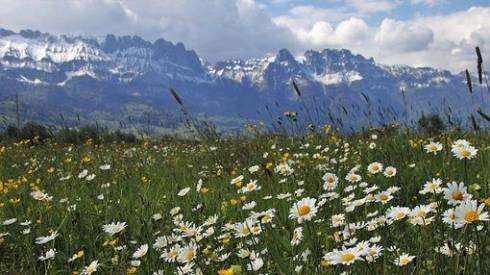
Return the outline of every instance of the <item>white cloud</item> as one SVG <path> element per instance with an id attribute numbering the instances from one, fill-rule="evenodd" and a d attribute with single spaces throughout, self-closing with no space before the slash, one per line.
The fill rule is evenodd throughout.
<path id="1" fill-rule="evenodd" d="M 351 6 L 361 13 L 371 13 L 388 11 L 392 10 L 396 7 L 401 4 L 401 0 L 345 0 L 346 4 Z"/>
<path id="2" fill-rule="evenodd" d="M 276 23 L 291 28 L 291 31 L 295 34 L 297 38 L 303 45 L 303 47 L 308 47 L 307 45 L 324 47 L 333 46 L 340 46 L 348 44 L 351 45 L 362 43 L 367 36 L 368 36 L 369 28 L 366 22 L 361 19 L 353 17 L 343 21 L 341 21 L 334 29 L 329 22 L 323 21 L 315 22 L 311 28 L 296 26 L 293 21 L 284 20 L 284 18 L 280 20 L 275 20 Z"/>
<path id="3" fill-rule="evenodd" d="M 149 39 L 163 38 L 174 42 L 183 41 L 187 48 L 195 49 L 199 55 L 211 61 L 235 57 L 243 58 L 258 57 L 285 47 L 296 53 L 311 49 L 322 49 L 327 47 L 346 48 L 369 57 L 373 56 L 380 63 L 398 63 L 427 65 L 446 68 L 456 71 L 474 67 L 474 47 L 480 45 L 486 61 L 490 55 L 490 7 L 477 7 L 453 13 L 430 16 L 419 16 L 403 21 L 386 19 L 379 23 L 368 23 L 373 16 L 392 12 L 403 3 L 411 3 L 407 0 L 327 0 L 334 3 L 333 8 L 321 8 L 313 6 L 296 5 L 286 12 L 272 18 L 263 7 L 253 0 L 71 0 L 64 1 L 44 0 L 0 0 L 0 26 L 9 29 L 38 29 L 45 32 L 102 35 L 113 33 L 118 35 L 133 34 Z M 435 4 L 445 0 L 410 0 L 412 4 Z M 277 0 L 287 6 L 295 1 Z"/>
<path id="4" fill-rule="evenodd" d="M 409 2 L 413 5 L 423 4 L 431 6 L 438 5 L 443 3 L 447 1 L 448 0 L 412 0 Z"/>
<path id="5" fill-rule="evenodd" d="M 431 29 L 423 24 L 419 24 L 411 22 L 403 22 L 390 19 L 384 19 L 381 24 L 378 31 L 375 36 L 374 40 L 379 46 L 384 47 L 387 51 L 404 52 L 420 51 L 428 48 L 429 44 L 433 41 L 434 35 Z"/>
<path id="6" fill-rule="evenodd" d="M 306 12 L 291 12 L 287 14 L 273 19 L 276 24 L 289 28 L 301 43 L 297 50 L 318 49 L 329 47 L 346 48 L 369 57 L 374 57 L 379 63 L 394 64 L 404 64 L 422 66 L 431 66 L 443 68 L 458 72 L 468 68 L 473 69 L 475 61 L 474 49 L 477 45 L 481 47 L 484 56 L 490 56 L 490 7 L 475 7 L 466 10 L 443 15 L 421 16 L 404 21 L 385 19 L 378 25 L 374 24 L 369 26 L 362 19 L 354 17 L 342 20 L 335 25 L 333 20 L 328 20 L 328 16 L 324 16 L 320 13 L 310 15 Z M 329 14 L 323 10 L 323 15 Z"/>
<path id="7" fill-rule="evenodd" d="M 189 48 L 194 49 L 205 58 L 211 61 L 215 61 L 224 58 L 238 57 L 245 58 L 262 55 L 267 52 L 272 52 L 282 48 L 294 48 L 296 43 L 288 29 L 277 26 L 259 5 L 253 0 L 215 0 L 211 1 L 191 0 L 78 0 L 56 1 L 28 0 L 0 0 L 0 27 L 16 30 L 31 28 L 47 32 L 101 35 L 112 33 L 119 35 L 140 35 L 147 39 L 164 38 L 175 42 L 182 41 Z"/>
<path id="8" fill-rule="evenodd" d="M 361 43 L 368 36 L 369 28 L 367 24 L 364 20 L 357 18 L 353 18 L 340 22 L 335 31 L 337 42 L 343 44 L 350 44 L 358 42 Z"/>

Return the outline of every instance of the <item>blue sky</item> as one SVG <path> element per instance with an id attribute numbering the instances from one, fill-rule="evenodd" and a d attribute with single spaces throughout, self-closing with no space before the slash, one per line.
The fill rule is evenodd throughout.
<path id="1" fill-rule="evenodd" d="M 365 17 L 369 23 L 380 23 L 384 18 L 389 17 L 399 20 L 406 20 L 418 16 L 424 16 L 438 14 L 447 14 L 458 11 L 467 9 L 473 6 L 489 6 L 489 0 L 437 0 L 403 1 L 390 0 L 385 2 L 391 2 L 396 7 L 393 9 L 376 12 Z M 348 1 L 338 0 L 271 0 L 259 0 L 258 2 L 272 15 L 280 15 L 297 6 L 311 6 L 319 8 L 344 9 L 355 11 L 355 7 L 349 5 Z"/>
<path id="2" fill-rule="evenodd" d="M 481 0 L 271 0 L 17 0 L 0 0 L 0 27 L 17 31 L 21 29 L 34 29 L 57 34 L 78 34 L 94 36 L 102 36 L 108 33 L 119 35 L 138 35 L 151 41 L 161 37 L 174 42 L 183 42 L 187 48 L 193 49 L 203 58 L 211 62 L 232 58 L 245 58 L 271 56 L 284 47 L 299 56 L 307 50 L 319 50 L 327 48 L 345 48 L 368 57 L 374 57 L 377 62 L 388 64 L 406 64 L 414 66 L 433 66 L 457 72 L 474 66 L 474 46 L 481 46 L 484 56 L 490 56 L 490 2 Z"/>

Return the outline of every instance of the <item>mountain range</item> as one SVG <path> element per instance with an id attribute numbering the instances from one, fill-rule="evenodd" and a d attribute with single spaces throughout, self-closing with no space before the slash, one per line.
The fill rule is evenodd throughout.
<path id="1" fill-rule="evenodd" d="M 170 86 L 177 91 L 187 111 L 198 117 L 205 117 L 224 129 L 238 127 L 245 121 L 285 122 L 282 115 L 284 111 L 298 112 L 298 120 L 319 124 L 332 124 L 341 128 L 350 129 L 393 122 L 412 123 L 422 114 L 439 113 L 455 121 L 464 121 L 476 106 L 485 107 L 489 95 L 475 85 L 473 94 L 469 94 L 464 73 L 455 74 L 443 69 L 378 64 L 374 59 L 355 54 L 346 49 L 327 49 L 320 51 L 307 51 L 297 57 L 284 48 L 271 56 L 246 60 L 227 60 L 210 64 L 180 43 L 173 43 L 160 38 L 152 43 L 137 36 L 122 36 L 108 35 L 102 38 L 67 35 L 53 35 L 30 30 L 15 32 L 0 28 L 0 112 L 5 124 L 14 123 L 17 118 L 23 121 L 31 120 L 49 124 L 73 126 L 79 123 L 99 123 L 111 127 L 146 127 L 160 133 L 181 128 L 183 119 L 178 105 L 168 92 Z M 295 91 L 293 81 L 299 89 Z"/>

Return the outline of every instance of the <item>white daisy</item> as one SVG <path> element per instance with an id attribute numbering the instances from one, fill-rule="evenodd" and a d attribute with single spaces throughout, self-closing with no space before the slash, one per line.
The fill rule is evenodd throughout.
<path id="1" fill-rule="evenodd" d="M 127 227 L 126 222 L 118 222 L 114 223 L 103 225 L 103 228 L 104 232 L 105 232 L 112 236 L 122 231 Z"/>
<path id="2" fill-rule="evenodd" d="M 335 174 L 331 173 L 325 173 L 322 178 L 324 182 L 323 189 L 329 191 L 331 191 L 335 189 L 338 183 L 338 178 Z"/>
<path id="3" fill-rule="evenodd" d="M 464 201 L 470 200 L 472 196 L 471 195 L 467 193 L 467 188 L 462 181 L 458 184 L 457 182 L 450 182 L 452 183 L 448 183 L 446 188 L 443 188 L 444 196 L 450 205 L 456 205 Z"/>
<path id="4" fill-rule="evenodd" d="M 192 261 L 195 257 L 197 252 L 197 247 L 195 243 L 190 243 L 190 244 L 180 249 L 179 254 L 177 258 L 177 261 L 181 263 L 188 263 Z"/>
<path id="5" fill-rule="evenodd" d="M 38 257 L 39 260 L 44 261 L 49 260 L 54 258 L 56 254 L 56 250 L 55 249 L 51 249 L 49 250 L 45 253 L 45 254 Z"/>
<path id="6" fill-rule="evenodd" d="M 384 173 L 383 173 L 385 177 L 390 178 L 395 176 L 397 172 L 397 169 L 395 167 L 389 166 L 387 168 L 386 166 Z"/>
<path id="7" fill-rule="evenodd" d="M 432 142 L 432 141 L 428 144 L 424 145 L 424 148 L 427 153 L 433 153 L 435 155 L 440 151 L 442 150 L 443 146 L 441 143 L 437 142 Z"/>
<path id="8" fill-rule="evenodd" d="M 474 158 L 477 154 L 478 149 L 470 145 L 466 145 L 462 146 L 459 146 L 453 147 L 451 151 L 455 157 L 461 160 L 464 159 L 470 159 Z"/>
<path id="9" fill-rule="evenodd" d="M 93 260 L 88 266 L 84 267 L 84 268 L 80 274 L 83 275 L 90 275 L 95 272 L 96 272 L 99 265 L 97 260 Z"/>
<path id="10" fill-rule="evenodd" d="M 372 162 L 374 163 L 369 164 L 367 168 L 369 173 L 374 174 L 376 174 L 382 172 L 383 168 L 383 165 L 381 163 L 377 162 Z"/>
<path id="11" fill-rule="evenodd" d="M 342 250 L 334 250 L 332 254 L 329 258 L 333 265 L 341 264 L 343 265 L 347 265 L 347 266 L 352 264 L 357 260 L 363 261 L 361 257 L 362 253 L 355 247 L 350 248 L 348 249 L 344 247 L 343 246 Z"/>
<path id="12" fill-rule="evenodd" d="M 147 245 L 149 244 L 143 244 L 133 253 L 132 258 L 137 259 L 144 257 L 147 254 L 149 246 Z"/>
<path id="13" fill-rule="evenodd" d="M 315 207 L 316 200 L 315 198 L 311 198 L 307 197 L 308 198 L 304 198 L 291 206 L 289 218 L 296 219 L 297 219 L 298 223 L 302 223 L 304 221 L 308 221 L 315 217 L 318 210 L 316 206 Z"/>
<path id="14" fill-rule="evenodd" d="M 295 246 L 299 244 L 303 238 L 303 229 L 302 227 L 298 227 L 294 229 L 292 238 L 290 242 L 292 246 Z"/>
<path id="15" fill-rule="evenodd" d="M 404 266 L 412 262 L 415 257 L 416 256 L 410 256 L 409 254 L 405 253 L 404 253 L 398 257 L 394 260 L 394 263 L 399 266 Z"/>
<path id="16" fill-rule="evenodd" d="M 488 221 L 489 217 L 488 212 L 483 212 L 485 204 L 478 205 L 477 201 L 473 200 L 471 201 L 463 202 L 455 208 L 455 214 L 456 222 L 468 224 L 478 221 Z"/>

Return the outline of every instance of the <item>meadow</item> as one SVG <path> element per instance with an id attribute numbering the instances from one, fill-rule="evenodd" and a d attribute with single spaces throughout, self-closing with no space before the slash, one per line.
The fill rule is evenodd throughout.
<path id="1" fill-rule="evenodd" d="M 488 274 L 490 270 L 490 233 L 488 225 L 488 207 L 490 203 L 490 139 L 487 133 L 465 133 L 450 131 L 435 135 L 416 134 L 389 127 L 352 135 L 337 135 L 328 128 L 302 137 L 263 135 L 245 138 L 225 138 L 203 141 L 179 139 L 143 140 L 134 143 L 114 142 L 97 143 L 88 139 L 84 144 L 72 145 L 48 140 L 40 143 L 37 139 L 0 143 L 0 274 L 357 274 Z"/>

